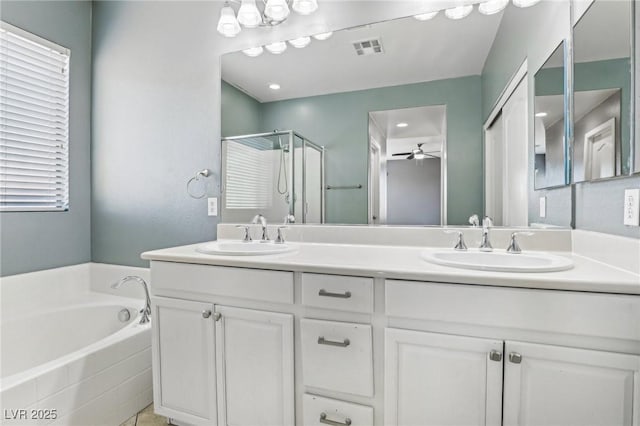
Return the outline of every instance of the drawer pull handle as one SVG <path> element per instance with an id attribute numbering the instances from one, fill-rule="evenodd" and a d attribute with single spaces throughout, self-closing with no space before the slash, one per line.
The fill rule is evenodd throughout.
<path id="1" fill-rule="evenodd" d="M 318 293 L 319 296 L 330 297 L 338 298 L 342 298 L 346 299 L 351 298 L 351 292 L 347 291 L 343 293 L 337 293 L 329 292 L 324 289 L 320 289 Z"/>
<path id="2" fill-rule="evenodd" d="M 324 413 L 324 412 L 320 414 L 320 420 L 319 418 L 320 423 L 321 423 L 333 426 L 347 426 L 351 425 L 352 422 L 350 418 L 346 418 L 344 422 L 340 422 L 328 419 L 326 413 Z"/>
<path id="3" fill-rule="evenodd" d="M 328 340 L 321 336 L 321 337 L 318 338 L 318 344 L 341 347 L 346 347 L 350 345 L 350 340 L 345 338 L 343 341 L 336 341 Z"/>

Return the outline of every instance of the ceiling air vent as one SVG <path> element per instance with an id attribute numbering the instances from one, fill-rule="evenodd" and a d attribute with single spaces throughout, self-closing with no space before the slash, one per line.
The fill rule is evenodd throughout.
<path id="1" fill-rule="evenodd" d="M 383 47 L 380 38 L 375 38 L 356 42 L 352 42 L 358 56 L 365 56 L 375 54 L 380 54 L 384 53 Z"/>

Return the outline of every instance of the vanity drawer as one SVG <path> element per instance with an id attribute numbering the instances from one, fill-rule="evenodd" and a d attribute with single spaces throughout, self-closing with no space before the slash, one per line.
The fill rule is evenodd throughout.
<path id="1" fill-rule="evenodd" d="M 373 397 L 372 327 L 370 325 L 306 319 L 301 319 L 301 328 L 303 377 L 303 383 L 307 386 L 347 393 Z"/>
<path id="2" fill-rule="evenodd" d="M 385 281 L 385 304 L 386 316 L 492 327 L 505 327 L 515 329 L 614 339 L 640 341 L 640 297 L 636 296 L 551 290 L 530 289 L 390 280 Z"/>
<path id="3" fill-rule="evenodd" d="M 357 426 L 369 426 L 373 425 L 373 408 L 368 406 L 341 401 L 309 394 L 304 394 L 303 399 L 303 417 L 305 426 L 322 426 L 327 424 L 336 425 L 334 424 Z"/>
<path id="4" fill-rule="evenodd" d="M 190 293 L 241 298 L 269 302 L 293 304 L 294 300 L 293 272 L 215 266 L 154 261 L 151 264 L 151 286 L 153 294 L 157 296 L 184 297 L 184 293 Z"/>
<path id="5" fill-rule="evenodd" d="M 373 312 L 373 278 L 307 273 L 302 273 L 302 304 L 309 306 L 330 309 L 365 313 L 369 313 Z"/>

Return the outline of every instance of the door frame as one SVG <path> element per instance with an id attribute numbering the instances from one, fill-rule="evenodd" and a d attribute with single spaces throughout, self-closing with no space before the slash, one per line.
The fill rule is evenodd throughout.
<path id="1" fill-rule="evenodd" d="M 599 134 L 608 133 L 611 135 L 613 142 L 613 170 L 615 176 L 616 162 L 616 118 L 613 117 L 592 129 L 585 134 L 584 141 L 584 155 L 583 159 L 584 171 L 584 177 L 585 181 L 592 180 L 591 166 L 592 158 L 592 152 L 593 138 Z M 597 177 L 596 179 L 608 178 L 612 176 Z"/>

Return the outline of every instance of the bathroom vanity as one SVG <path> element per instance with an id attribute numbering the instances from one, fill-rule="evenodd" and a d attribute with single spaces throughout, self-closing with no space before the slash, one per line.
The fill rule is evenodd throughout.
<path id="1" fill-rule="evenodd" d="M 560 424 L 639 425 L 640 421 L 640 276 L 570 252 L 560 253 L 574 261 L 574 268 L 568 271 L 541 273 L 494 272 L 460 269 L 428 263 L 421 256 L 425 247 L 293 242 L 293 252 L 258 256 L 224 256 L 198 253 L 196 245 L 153 251 L 142 255 L 151 261 L 153 304 L 153 362 L 155 411 L 177 423 L 220 425 L 475 425 Z"/>

